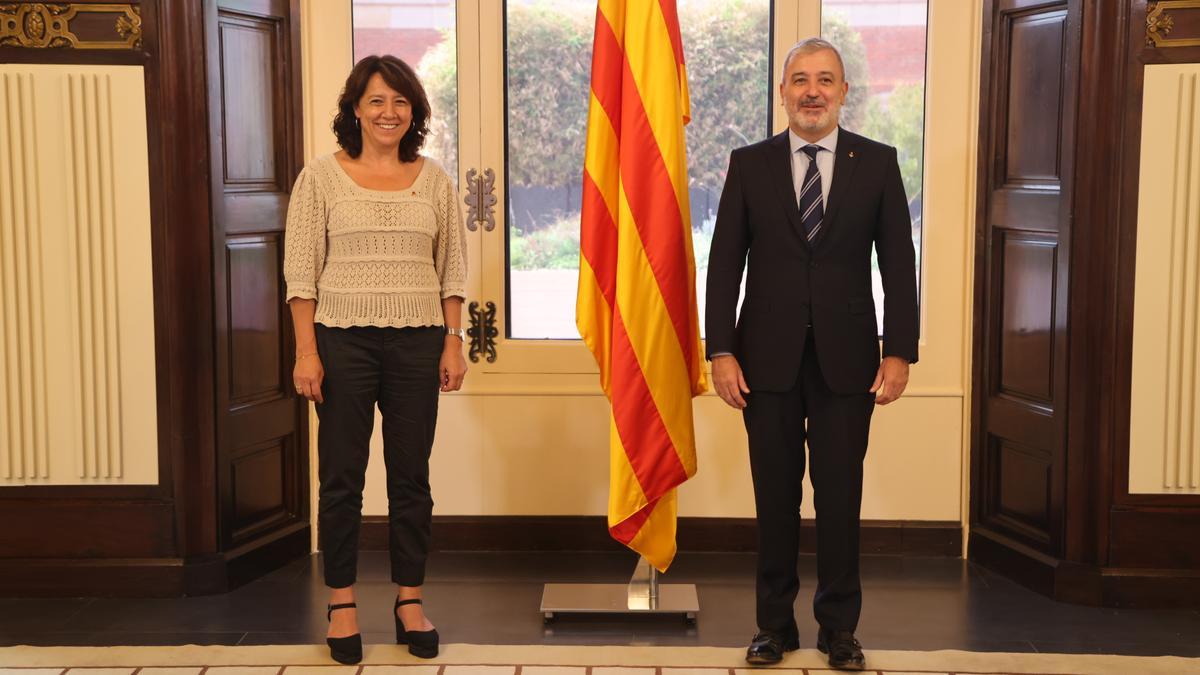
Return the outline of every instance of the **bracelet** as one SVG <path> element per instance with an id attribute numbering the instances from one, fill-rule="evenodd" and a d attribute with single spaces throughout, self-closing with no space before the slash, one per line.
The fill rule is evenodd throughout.
<path id="1" fill-rule="evenodd" d="M 317 356 L 318 352 L 314 351 L 309 353 L 298 355 L 296 357 L 296 362 L 312 356 Z"/>

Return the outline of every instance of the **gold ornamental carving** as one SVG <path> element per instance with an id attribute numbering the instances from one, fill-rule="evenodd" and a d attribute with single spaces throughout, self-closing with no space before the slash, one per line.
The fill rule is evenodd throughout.
<path id="1" fill-rule="evenodd" d="M 1147 4 L 1146 33 L 1146 44 L 1153 47 L 1193 47 L 1200 46 L 1200 36 L 1188 38 L 1172 38 L 1166 37 L 1175 29 L 1175 18 L 1167 11 L 1190 10 L 1200 10 L 1200 0 L 1162 0 Z"/>
<path id="2" fill-rule="evenodd" d="M 0 3 L 0 47 L 13 47 L 43 49 L 137 50 L 142 46 L 142 20 L 139 7 L 129 4 L 23 3 Z M 81 38 L 72 29 L 71 22 L 82 15 L 107 15 L 116 15 L 112 23 L 114 35 L 113 39 Z"/>

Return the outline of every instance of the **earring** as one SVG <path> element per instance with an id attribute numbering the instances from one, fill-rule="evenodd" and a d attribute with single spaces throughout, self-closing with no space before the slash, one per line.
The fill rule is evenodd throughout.
<path id="1" fill-rule="evenodd" d="M 355 121 L 356 127 L 357 128 L 361 129 L 360 122 L 360 117 L 359 119 L 356 115 Z"/>

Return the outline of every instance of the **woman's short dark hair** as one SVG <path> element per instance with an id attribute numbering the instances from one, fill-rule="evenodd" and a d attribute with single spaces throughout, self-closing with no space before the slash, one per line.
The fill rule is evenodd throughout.
<path id="1" fill-rule="evenodd" d="M 339 145 L 352 157 L 358 158 L 362 151 L 362 134 L 354 110 L 355 106 L 364 94 L 369 80 L 375 73 L 379 73 L 387 85 L 407 98 L 412 108 L 412 119 L 410 127 L 401 140 L 399 147 L 399 158 L 405 162 L 415 161 L 429 131 L 428 124 L 430 108 L 425 91 L 413 69 L 401 59 L 391 55 L 371 55 L 360 60 L 350 72 L 338 101 L 338 112 L 333 121 L 332 126 Z"/>

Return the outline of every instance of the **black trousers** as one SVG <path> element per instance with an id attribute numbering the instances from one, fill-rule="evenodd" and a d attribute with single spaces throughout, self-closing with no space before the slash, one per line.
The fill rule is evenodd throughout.
<path id="1" fill-rule="evenodd" d="M 808 444 L 816 517 L 818 581 L 813 604 L 816 621 L 830 630 L 856 630 L 861 608 L 861 589 L 859 575 L 859 523 L 865 455 L 874 400 L 873 393 L 844 395 L 831 392 L 820 370 L 810 329 L 800 374 L 791 391 L 783 392 L 752 391 L 744 409 L 757 514 L 759 549 L 757 575 L 757 621 L 759 628 L 788 636 L 798 634 L 793 607 L 800 587 L 797 570 L 806 439 Z"/>
<path id="2" fill-rule="evenodd" d="M 421 586 L 430 542 L 432 500 L 429 483 L 429 459 L 434 438 L 439 392 L 439 362 L 444 342 L 443 327 L 386 328 L 374 327 L 333 328 L 316 324 L 316 337 L 325 375 L 322 385 L 323 403 L 316 406 L 319 419 L 319 538 L 324 557 L 324 580 L 330 588 L 350 587 L 356 580 L 358 544 L 365 478 L 376 403 L 381 411 L 388 500 L 389 540 L 392 582 L 406 586 Z"/>

